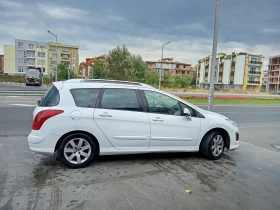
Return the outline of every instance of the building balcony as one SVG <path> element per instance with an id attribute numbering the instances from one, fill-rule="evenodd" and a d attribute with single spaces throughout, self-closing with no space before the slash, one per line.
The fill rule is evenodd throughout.
<path id="1" fill-rule="evenodd" d="M 279 67 L 278 69 L 267 70 L 270 71 L 275 72 L 280 71 Z"/>
<path id="2" fill-rule="evenodd" d="M 35 49 L 33 48 L 27 48 L 26 51 L 35 51 Z"/>
<path id="3" fill-rule="evenodd" d="M 249 64 L 252 65 L 256 65 L 261 66 L 262 64 L 262 62 L 258 61 L 249 61 Z"/>
<path id="4" fill-rule="evenodd" d="M 35 59 L 35 55 L 26 55 L 26 58 L 31 59 Z"/>
<path id="5" fill-rule="evenodd" d="M 248 84 L 260 84 L 260 81 L 248 81 Z"/>
<path id="6" fill-rule="evenodd" d="M 26 63 L 26 66 L 35 66 L 35 63 Z"/>
<path id="7" fill-rule="evenodd" d="M 70 57 L 62 57 L 62 60 L 69 61 Z"/>
<path id="8" fill-rule="evenodd" d="M 261 76 L 261 72 L 257 71 L 250 71 L 247 73 L 253 75 L 257 76 Z"/>
<path id="9" fill-rule="evenodd" d="M 267 77 L 272 78 L 278 78 L 280 76 L 278 75 L 270 75 Z"/>
<path id="10" fill-rule="evenodd" d="M 62 51 L 61 54 L 70 54 L 70 53 L 69 49 L 68 51 Z"/>

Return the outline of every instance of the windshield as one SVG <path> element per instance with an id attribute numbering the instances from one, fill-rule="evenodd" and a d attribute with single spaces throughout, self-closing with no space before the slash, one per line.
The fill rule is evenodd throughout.
<path id="1" fill-rule="evenodd" d="M 27 69 L 26 76 L 30 77 L 34 77 L 38 78 L 40 74 L 41 73 L 37 70 L 33 69 L 29 69 L 28 71 Z"/>

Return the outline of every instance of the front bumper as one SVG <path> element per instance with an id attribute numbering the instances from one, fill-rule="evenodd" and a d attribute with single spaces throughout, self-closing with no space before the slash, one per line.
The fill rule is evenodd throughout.
<path id="1" fill-rule="evenodd" d="M 43 154 L 48 155 L 54 155 L 55 149 L 56 144 L 60 137 L 61 136 L 53 135 L 48 135 L 41 131 L 38 131 L 32 130 L 30 134 L 28 136 L 28 141 L 29 147 L 32 151 Z"/>
<path id="2" fill-rule="evenodd" d="M 231 151 L 237 149 L 239 146 L 239 129 L 237 128 L 231 132 L 230 135 L 230 140 L 229 151 Z"/>

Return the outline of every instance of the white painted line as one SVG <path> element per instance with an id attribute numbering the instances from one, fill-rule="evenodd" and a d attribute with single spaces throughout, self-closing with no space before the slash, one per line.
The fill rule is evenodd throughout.
<path id="1" fill-rule="evenodd" d="M 4 97 L 14 98 L 21 97 L 19 96 L 6 96 Z"/>
<path id="2" fill-rule="evenodd" d="M 37 105 L 24 104 L 10 104 L 8 105 L 21 106 L 34 107 Z"/>
<path id="3" fill-rule="evenodd" d="M 257 125 L 253 126 L 247 126 L 243 127 L 241 126 L 238 128 L 258 128 L 271 127 L 280 127 L 280 125 L 262 125 L 258 126 L 260 125 Z"/>

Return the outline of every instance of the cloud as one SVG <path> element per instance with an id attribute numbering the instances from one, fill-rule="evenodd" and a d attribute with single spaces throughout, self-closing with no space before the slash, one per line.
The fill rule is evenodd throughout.
<path id="1" fill-rule="evenodd" d="M 19 9 L 23 7 L 23 5 L 21 3 L 9 0 L 1 0 L 0 3 L 1 6 L 7 9 L 11 9 L 9 8 L 15 9 Z"/>
<path id="2" fill-rule="evenodd" d="M 39 9 L 40 10 L 50 17 L 56 19 L 65 20 L 78 19 L 82 19 L 86 16 L 88 12 L 83 10 L 67 6 L 63 5 L 51 4 L 43 4 L 39 3 L 37 5 Z"/>
<path id="3" fill-rule="evenodd" d="M 267 34 L 279 34 L 280 33 L 280 29 L 277 27 L 273 28 L 264 28 L 260 31 Z"/>

